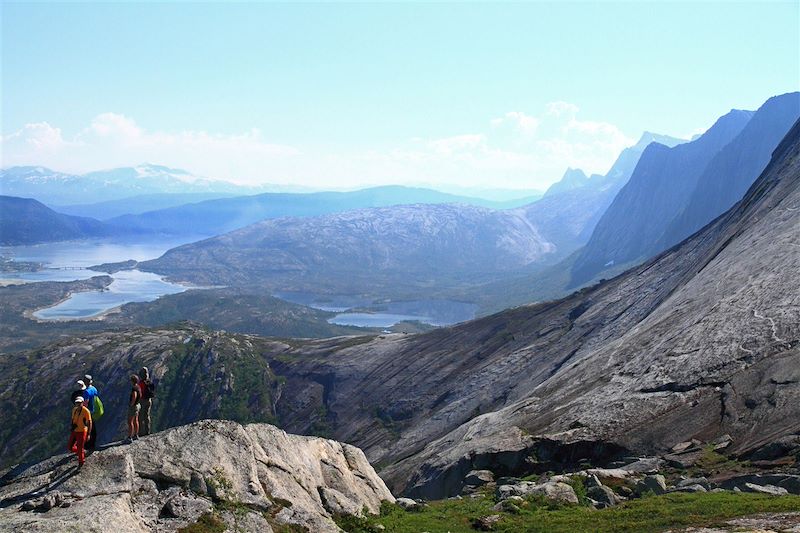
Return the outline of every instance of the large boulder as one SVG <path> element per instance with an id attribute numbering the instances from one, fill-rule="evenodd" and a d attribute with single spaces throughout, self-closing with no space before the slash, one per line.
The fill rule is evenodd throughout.
<path id="1" fill-rule="evenodd" d="M 500 500 L 506 500 L 513 496 L 527 497 L 528 496 L 541 496 L 548 500 L 556 502 L 574 504 L 580 503 L 573 488 L 568 484 L 561 482 L 548 482 L 540 484 L 536 483 L 524 481 L 513 485 L 502 485 L 497 487 L 496 492 L 496 497 Z"/>
<path id="2" fill-rule="evenodd" d="M 110 446 L 89 456 L 84 467 L 78 471 L 74 457 L 61 455 L 32 466 L 13 468 L 5 472 L 0 483 L 0 531 L 71 531 L 79 522 L 82 531 L 144 532 L 153 530 L 173 531 L 202 519 L 217 520 L 231 527 L 247 530 L 252 526 L 268 532 L 272 526 L 296 525 L 311 531 L 339 531 L 333 520 L 336 514 L 359 515 L 364 509 L 377 514 L 382 501 L 395 500 L 358 448 L 327 439 L 292 435 L 267 424 L 241 425 L 233 422 L 205 420 L 142 438 L 129 445 Z"/>

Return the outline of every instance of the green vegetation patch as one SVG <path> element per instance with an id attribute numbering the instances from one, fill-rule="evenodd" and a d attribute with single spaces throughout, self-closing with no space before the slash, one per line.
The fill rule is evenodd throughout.
<path id="1" fill-rule="evenodd" d="M 226 529 L 226 525 L 219 517 L 212 513 L 205 513 L 194 523 L 178 529 L 178 533 L 223 533 Z"/>
<path id="2" fill-rule="evenodd" d="M 586 531 L 599 532 L 656 532 L 678 527 L 716 525 L 733 518 L 759 513 L 797 511 L 800 507 L 800 496 L 786 496 L 778 497 L 755 494 L 723 492 L 719 493 L 685 494 L 678 493 L 633 500 L 613 508 L 598 510 L 584 506 L 563 506 L 554 508 L 531 501 L 519 508 L 519 512 L 512 513 L 493 511 L 495 501 L 489 496 L 432 502 L 421 511 L 407 512 L 395 505 L 383 505 L 380 516 L 363 518 L 353 517 L 339 517 L 336 522 L 346 531 L 353 533 L 373 533 L 380 530 L 377 525 L 383 525 L 388 533 L 418 533 L 423 530 L 432 533 L 459 533 L 474 532 L 473 522 L 483 516 L 499 514 L 502 518 L 493 531 L 509 532 L 546 532 L 550 533 Z"/>

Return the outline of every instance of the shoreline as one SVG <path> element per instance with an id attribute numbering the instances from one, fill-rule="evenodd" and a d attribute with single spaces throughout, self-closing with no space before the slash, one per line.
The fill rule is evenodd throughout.
<path id="1" fill-rule="evenodd" d="M 121 306 L 117 306 L 103 311 L 97 314 L 88 317 L 76 318 L 68 317 L 60 318 L 44 319 L 34 316 L 37 312 L 55 307 L 70 299 L 74 294 L 89 292 L 100 292 L 112 284 L 113 280 L 100 289 L 90 288 L 83 290 L 71 290 L 66 293 L 64 297 L 51 304 L 33 309 L 28 309 L 23 312 L 23 317 L 38 323 L 59 322 L 79 320 L 102 320 L 106 314 L 116 309 L 118 311 Z"/>

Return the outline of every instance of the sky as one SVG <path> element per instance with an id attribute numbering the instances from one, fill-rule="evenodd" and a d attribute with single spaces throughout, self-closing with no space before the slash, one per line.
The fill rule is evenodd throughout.
<path id="1" fill-rule="evenodd" d="M 800 89 L 800 1 L 785 2 L 735 2 L 325 3 L 2 3 L 2 89 L 0 123 L 2 166 L 39 165 L 74 173 L 149 162 L 183 168 L 196 174 L 247 184 L 290 184 L 320 189 L 395 184 L 472 188 L 544 189 L 571 167 L 604 174 L 624 147 L 634 144 L 644 130 L 686 138 L 703 131 L 731 108 L 755 109 L 771 96 Z"/>

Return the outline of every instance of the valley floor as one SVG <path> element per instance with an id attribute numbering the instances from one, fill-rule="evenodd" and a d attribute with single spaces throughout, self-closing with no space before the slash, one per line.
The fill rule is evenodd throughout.
<path id="1" fill-rule="evenodd" d="M 351 533 L 371 533 L 382 531 L 397 533 L 417 533 L 424 531 L 431 533 L 463 533 L 481 530 L 504 532 L 570 532 L 633 532 L 692 531 L 698 532 L 737 531 L 800 531 L 800 495 L 778 496 L 729 492 L 720 493 L 672 494 L 646 497 L 599 511 L 589 506 L 571 506 L 529 501 L 515 513 L 494 511 L 495 500 L 486 493 L 472 498 L 452 499 L 432 502 L 418 511 L 406 511 L 395 505 L 384 504 L 380 516 L 363 519 L 349 517 L 339 522 L 340 527 Z M 492 526 L 485 527 L 478 524 L 479 519 L 496 515 L 501 518 Z"/>

